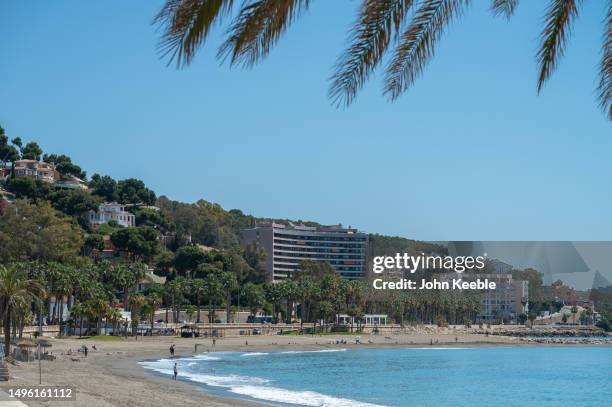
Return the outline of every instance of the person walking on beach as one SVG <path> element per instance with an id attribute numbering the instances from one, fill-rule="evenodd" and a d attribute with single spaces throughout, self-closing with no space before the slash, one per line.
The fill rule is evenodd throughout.
<path id="1" fill-rule="evenodd" d="M 174 364 L 173 373 L 173 380 L 177 380 L 177 376 L 178 372 L 177 367 L 177 363 Z"/>
<path id="2" fill-rule="evenodd" d="M 170 353 L 170 356 L 173 357 L 174 357 L 174 354 L 175 348 L 174 344 L 172 344 L 169 349 Z"/>
<path id="3" fill-rule="evenodd" d="M 213 338 L 212 343 L 213 343 L 213 347 L 215 347 L 216 343 L 216 338 Z"/>
<path id="4" fill-rule="evenodd" d="M 83 346 L 84 356 L 87 357 L 88 353 L 88 347 L 85 345 Z"/>

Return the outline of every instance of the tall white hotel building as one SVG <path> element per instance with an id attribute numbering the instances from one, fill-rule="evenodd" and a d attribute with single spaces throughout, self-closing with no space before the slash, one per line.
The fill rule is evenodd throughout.
<path id="1" fill-rule="evenodd" d="M 242 236 L 244 244 L 255 243 L 266 251 L 266 267 L 270 281 L 282 280 L 299 272 L 300 263 L 305 260 L 319 261 L 328 263 L 343 277 L 347 279 L 354 279 L 366 276 L 368 235 L 353 228 L 343 228 L 339 226 L 332 226 L 319 228 L 300 225 L 285 226 L 281 224 L 269 223 L 244 230 Z"/>

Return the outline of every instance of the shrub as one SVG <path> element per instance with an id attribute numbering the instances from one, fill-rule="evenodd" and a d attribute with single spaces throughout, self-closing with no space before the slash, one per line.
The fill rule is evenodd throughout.
<path id="1" fill-rule="evenodd" d="M 596 326 L 600 328 L 606 330 L 604 331 L 609 332 L 611 329 L 611 323 L 606 319 L 602 319 L 596 323 Z"/>
<path id="2" fill-rule="evenodd" d="M 448 323 L 446 319 L 442 316 L 438 316 L 435 318 L 435 322 L 438 327 L 448 327 Z"/>

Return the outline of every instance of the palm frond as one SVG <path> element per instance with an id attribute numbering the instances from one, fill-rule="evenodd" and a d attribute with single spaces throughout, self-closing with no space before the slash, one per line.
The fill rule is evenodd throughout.
<path id="1" fill-rule="evenodd" d="M 232 23 L 228 31 L 228 38 L 220 47 L 217 56 L 223 60 L 230 58 L 230 65 L 241 64 L 245 67 L 250 67 L 269 54 L 270 50 L 293 21 L 309 8 L 310 0 L 258 0 L 256 1 L 245 1 L 238 15 Z"/>
<path id="2" fill-rule="evenodd" d="M 578 16 L 578 4 L 582 0 L 552 0 L 546 12 L 544 29 L 541 35 L 541 44 L 537 56 L 539 67 L 539 73 L 537 85 L 538 92 L 540 92 L 544 84 L 556 67 L 558 61 L 563 55 L 566 43 L 570 33 L 573 20 Z"/>
<path id="3" fill-rule="evenodd" d="M 492 0 L 491 10 L 495 16 L 503 16 L 509 19 L 513 15 L 516 8 L 518 4 L 518 0 Z"/>
<path id="4" fill-rule="evenodd" d="M 435 54 L 435 45 L 452 19 L 460 15 L 471 0 L 423 0 L 419 6 L 411 22 L 402 35 L 393 57 L 386 71 L 384 92 L 392 100 L 397 99 L 408 87 L 412 85 L 427 63 Z"/>
<path id="5" fill-rule="evenodd" d="M 165 4 L 152 22 L 162 27 L 163 33 L 159 45 L 159 51 L 162 58 L 168 58 L 169 64 L 176 60 L 177 66 L 189 65 L 197 50 L 205 41 L 213 24 L 232 8 L 233 0 L 166 0 Z"/>
<path id="6" fill-rule="evenodd" d="M 609 1 L 607 15 L 605 21 L 605 30 L 603 39 L 602 56 L 600 66 L 600 78 L 598 88 L 598 97 L 600 106 L 609 119 L 612 120 L 612 2 Z"/>
<path id="7" fill-rule="evenodd" d="M 328 95 L 334 105 L 339 106 L 348 106 L 354 99 L 357 93 L 367 80 L 369 76 L 379 63 L 392 38 L 398 36 L 401 25 L 414 2 L 413 0 L 364 0 L 357 19 L 352 28 L 349 38 L 350 45 L 343 53 L 338 60 L 335 73 L 332 77 Z"/>

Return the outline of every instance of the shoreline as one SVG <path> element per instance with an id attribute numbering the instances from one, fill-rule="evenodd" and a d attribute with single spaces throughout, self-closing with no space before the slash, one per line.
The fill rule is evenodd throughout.
<path id="1" fill-rule="evenodd" d="M 382 336 L 361 335 L 363 344 L 354 344 L 354 335 L 299 336 L 265 336 L 233 337 L 218 339 L 214 348 L 210 339 L 165 337 L 154 337 L 105 340 L 87 339 L 53 339 L 50 351 L 58 358 L 53 361 L 42 361 L 43 385 L 71 385 L 76 387 L 78 404 L 94 407 L 125 406 L 146 407 L 154 400 L 156 405 L 167 405 L 225 407 L 235 406 L 251 407 L 274 404 L 238 397 L 225 397 L 206 391 L 204 385 L 186 380 L 174 381 L 169 377 L 144 368 L 139 362 L 169 358 L 169 345 L 175 344 L 175 358 L 178 359 L 208 352 L 249 352 L 262 351 L 275 352 L 303 350 L 400 348 L 472 348 L 506 346 L 518 347 L 611 346 L 612 342 L 600 344 L 570 344 L 529 342 L 519 338 L 474 334 L 422 334 Z M 38 363 L 26 363 L 20 362 L 19 366 L 8 365 L 12 380 L 0 383 L 0 389 L 12 386 L 38 385 Z M 26 401 L 27 405 L 33 407 L 61 406 L 62 401 Z M 66 355 L 66 350 L 79 348 L 84 343 L 91 349 L 87 358 L 80 354 Z M 99 350 L 91 350 L 94 343 Z M 194 352 L 198 343 L 198 353 Z M 344 340 L 348 343 L 335 343 Z"/>

